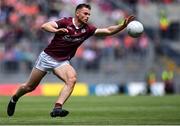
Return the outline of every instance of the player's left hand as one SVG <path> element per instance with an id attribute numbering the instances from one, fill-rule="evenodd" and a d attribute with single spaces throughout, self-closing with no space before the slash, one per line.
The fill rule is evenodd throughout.
<path id="1" fill-rule="evenodd" d="M 126 27 L 129 23 L 135 19 L 135 16 L 131 15 L 132 16 L 128 16 L 124 21 L 123 26 Z"/>

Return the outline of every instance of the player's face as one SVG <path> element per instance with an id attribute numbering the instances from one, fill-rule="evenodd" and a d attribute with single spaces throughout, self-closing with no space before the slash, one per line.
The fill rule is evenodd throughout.
<path id="1" fill-rule="evenodd" d="M 76 11 L 76 17 L 77 17 L 79 22 L 87 24 L 86 23 L 88 22 L 90 15 L 90 10 L 87 8 L 84 7 Z"/>

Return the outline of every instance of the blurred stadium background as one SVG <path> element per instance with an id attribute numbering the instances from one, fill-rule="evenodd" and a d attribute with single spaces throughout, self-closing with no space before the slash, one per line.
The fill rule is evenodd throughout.
<path id="1" fill-rule="evenodd" d="M 83 95 L 94 94 L 99 95 L 124 94 L 135 95 L 151 93 L 153 95 L 176 94 L 180 94 L 180 18 L 179 14 L 180 6 L 180 0 L 0 0 L 0 83 L 0 95 L 8 95 L 12 94 L 19 84 L 24 82 L 27 78 L 39 53 L 46 47 L 54 35 L 40 30 L 40 25 L 47 21 L 54 20 L 66 16 L 74 16 L 74 10 L 76 5 L 80 3 L 87 2 L 91 4 L 92 8 L 91 20 L 90 21 L 98 27 L 102 27 L 120 23 L 124 17 L 131 14 L 135 15 L 137 19 L 144 24 L 145 30 L 144 34 L 140 38 L 134 39 L 129 37 L 125 31 L 119 34 L 109 37 L 104 37 L 100 38 L 92 37 L 83 44 L 79 49 L 75 57 L 73 58 L 72 63 L 78 74 L 78 83 L 74 93 L 76 95 Z M 42 94 L 41 92 L 46 92 L 42 95 L 57 95 L 59 90 L 57 90 L 60 80 L 51 74 L 48 74 L 43 80 L 34 95 Z"/>

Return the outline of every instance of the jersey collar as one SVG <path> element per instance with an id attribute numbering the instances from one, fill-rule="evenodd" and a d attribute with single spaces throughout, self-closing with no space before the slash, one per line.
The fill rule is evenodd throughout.
<path id="1" fill-rule="evenodd" d="M 79 27 L 75 24 L 75 20 L 76 19 L 72 18 L 72 22 L 76 29 L 79 29 L 83 27 L 83 25 L 80 27 Z"/>

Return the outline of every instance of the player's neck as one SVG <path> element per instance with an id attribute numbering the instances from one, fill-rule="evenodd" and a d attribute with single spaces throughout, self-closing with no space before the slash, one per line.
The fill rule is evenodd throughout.
<path id="1" fill-rule="evenodd" d="M 79 22 L 77 18 L 73 18 L 73 23 L 77 29 L 81 28 L 84 24 L 80 22 Z"/>

